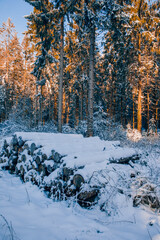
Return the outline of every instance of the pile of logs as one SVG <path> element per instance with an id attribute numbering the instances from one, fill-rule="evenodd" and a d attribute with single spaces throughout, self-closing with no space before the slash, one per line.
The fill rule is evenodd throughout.
<path id="1" fill-rule="evenodd" d="M 2 168 L 9 171 L 14 174 L 18 175 L 22 181 L 26 182 L 30 181 L 46 191 L 50 197 L 54 199 L 63 200 L 71 197 L 75 197 L 80 205 L 86 207 L 91 206 L 95 199 L 98 195 L 98 191 L 93 189 L 87 192 L 87 191 L 84 192 L 80 189 L 85 181 L 82 175 L 76 173 L 77 169 L 72 169 L 65 166 L 63 159 L 64 157 L 54 150 L 52 150 L 49 156 L 42 152 L 42 146 L 37 146 L 34 142 L 29 144 L 29 142 L 23 140 L 22 137 L 18 137 L 14 134 L 9 144 L 5 139 L 4 141 L 1 153 L 0 154 L 0 163 Z"/>
<path id="2" fill-rule="evenodd" d="M 8 143 L 5 139 L 4 141 L 2 149 L 0 153 L 0 166 L 5 170 L 9 170 L 11 174 L 15 174 L 19 176 L 24 183 L 29 181 L 38 186 L 46 192 L 48 196 L 53 199 L 60 200 L 65 200 L 69 198 L 73 198 L 83 207 L 89 207 L 96 203 L 96 200 L 98 200 L 100 194 L 100 190 L 97 186 L 89 187 L 87 191 L 83 186 L 85 186 L 86 182 L 83 176 L 77 173 L 77 169 L 73 169 L 68 167 L 64 161 L 64 157 L 53 149 L 48 156 L 43 151 L 42 145 L 37 145 L 33 142 L 23 140 L 22 137 L 18 137 L 14 134 L 12 138 Z M 140 204 L 144 204 L 149 206 L 152 208 L 160 209 L 160 204 L 159 200 L 156 195 L 155 190 L 151 185 L 147 185 L 144 183 L 140 184 L 139 191 L 133 199 L 133 205 L 137 206 Z M 139 159 L 139 155 L 133 155 L 133 156 L 126 158 L 115 160 L 111 159 L 109 163 L 124 164 L 128 164 L 135 161 Z M 131 174 L 131 178 L 136 178 L 135 174 Z"/>

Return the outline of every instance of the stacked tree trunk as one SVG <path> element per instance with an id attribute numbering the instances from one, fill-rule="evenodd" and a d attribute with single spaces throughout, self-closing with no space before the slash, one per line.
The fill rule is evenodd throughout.
<path id="1" fill-rule="evenodd" d="M 0 156 L 0 161 L 2 169 L 9 170 L 13 174 L 20 176 L 21 180 L 25 182 L 31 181 L 32 183 L 37 185 L 41 188 L 49 194 L 47 195 L 54 199 L 63 200 L 71 197 L 75 197 L 81 206 L 90 206 L 99 193 L 97 191 L 90 201 L 91 192 L 84 192 L 80 189 L 85 182 L 84 177 L 76 173 L 77 169 L 68 168 L 64 162 L 64 156 L 61 155 L 53 149 L 48 157 L 46 153 L 42 152 L 42 146 L 37 146 L 34 142 L 32 143 L 23 140 L 22 137 L 18 137 L 14 135 L 9 144 L 5 139 Z M 95 190 L 93 188 L 92 192 Z"/>
<path id="2" fill-rule="evenodd" d="M 65 160 L 65 156 L 60 155 L 54 148 L 48 156 L 43 150 L 42 145 L 37 145 L 33 142 L 23 140 L 22 137 L 17 137 L 15 134 L 8 143 L 5 139 L 4 141 L 2 149 L 0 153 L 0 167 L 5 170 L 9 170 L 10 173 L 18 175 L 22 181 L 27 182 L 29 181 L 35 184 L 46 192 L 49 197 L 56 200 L 65 200 L 69 198 L 73 198 L 83 207 L 90 207 L 96 203 L 100 196 L 100 192 L 102 187 L 100 187 L 94 182 L 93 186 L 79 173 L 77 168 L 68 168 Z M 138 192 L 133 199 L 133 205 L 138 206 L 139 204 L 143 204 L 148 205 L 152 208 L 160 209 L 160 203 L 158 198 L 156 195 L 155 187 L 154 187 L 144 181 L 143 184 L 141 183 L 137 186 Z M 111 158 L 110 164 L 129 164 L 133 163 L 139 159 L 140 155 L 135 155 L 130 157 L 116 160 Z M 136 176 L 133 172 L 130 177 L 136 182 Z M 123 191 L 120 193 L 123 194 Z"/>

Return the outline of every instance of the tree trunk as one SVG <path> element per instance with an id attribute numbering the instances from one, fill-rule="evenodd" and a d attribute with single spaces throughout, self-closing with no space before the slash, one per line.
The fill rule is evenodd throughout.
<path id="1" fill-rule="evenodd" d="M 40 112 L 39 121 L 42 126 L 43 124 L 43 90 L 44 86 L 41 86 L 41 90 L 40 101 Z"/>
<path id="2" fill-rule="evenodd" d="M 68 98 L 67 104 L 66 107 L 66 124 L 70 123 L 69 122 L 69 118 L 70 108 L 70 103 L 71 91 L 71 87 L 69 87 Z"/>
<path id="3" fill-rule="evenodd" d="M 94 61 L 95 49 L 95 26 L 93 25 L 90 30 L 90 51 L 89 68 L 89 79 L 88 88 L 89 86 L 88 95 L 88 118 L 87 135 L 89 136 L 93 136 L 93 107 L 94 83 L 94 71 L 95 65 Z"/>
<path id="4" fill-rule="evenodd" d="M 134 101 L 135 97 L 135 93 L 133 93 L 133 130 L 135 127 L 135 105 Z"/>
<path id="5" fill-rule="evenodd" d="M 155 118 L 156 122 L 156 134 L 157 136 L 158 123 L 158 100 L 156 100 L 156 118 L 155 116 L 156 120 Z"/>
<path id="6" fill-rule="evenodd" d="M 8 89 L 7 89 L 9 85 L 9 56 L 8 49 L 8 45 L 6 42 L 6 50 L 5 48 L 6 52 L 6 71 L 5 86 L 6 95 L 5 100 L 5 120 L 7 120 L 9 114 L 8 101 L 8 97 L 7 95 Z M 9 40 L 8 41 L 9 43 Z"/>
<path id="7" fill-rule="evenodd" d="M 36 97 L 35 102 L 36 100 L 35 105 L 35 125 L 37 128 L 38 124 L 38 85 L 36 82 Z"/>
<path id="8" fill-rule="evenodd" d="M 142 101 L 141 103 L 142 95 L 142 82 L 140 74 L 139 73 L 138 88 L 138 103 L 137 118 L 137 127 L 138 131 L 142 132 L 141 131 L 142 127 Z M 141 33 L 139 33 L 138 40 L 138 48 L 139 52 L 138 59 L 138 66 L 140 69 L 141 63 L 141 56 L 140 52 L 141 46 Z"/>
<path id="9" fill-rule="evenodd" d="M 26 57 L 24 59 L 24 69 L 23 84 L 23 110 L 25 108 L 25 104 L 26 92 L 26 82 L 27 70 Z M 24 121 L 25 117 L 25 111 L 23 111 L 23 117 L 22 115 Z"/>
<path id="10" fill-rule="evenodd" d="M 59 86 L 58 103 L 58 131 L 61 132 L 62 132 L 62 113 L 63 97 L 63 68 L 64 62 L 63 64 L 64 60 L 64 19 L 62 16 L 61 21 L 61 35 L 60 40 L 61 38 L 60 49 L 60 71 Z"/>
<path id="11" fill-rule="evenodd" d="M 66 113 L 65 115 L 66 111 L 66 94 L 64 89 L 63 96 L 63 100 L 62 109 L 62 113 L 63 119 L 62 117 L 63 120 L 64 125 L 66 122 Z"/>
<path id="12" fill-rule="evenodd" d="M 53 111 L 52 106 L 53 108 L 52 103 L 52 95 L 53 94 L 49 93 L 49 123 L 52 119 L 52 113 Z"/>
<path id="13" fill-rule="evenodd" d="M 158 105 L 159 101 L 159 98 L 160 100 L 159 95 L 159 90 L 160 90 L 158 85 L 158 83 L 156 88 L 158 89 L 157 92 L 156 107 L 156 134 L 157 136 L 158 124 L 158 110 L 159 108 L 158 107 L 159 103 Z M 157 30 L 157 38 L 158 42 L 157 40 L 158 44 L 158 57 L 157 55 L 158 59 L 158 62 L 160 62 L 160 41 L 159 36 L 160 36 L 159 32 L 160 32 L 159 28 L 157 28 L 158 32 Z M 158 70 L 158 79 L 160 79 L 160 67 Z M 158 82 L 159 84 L 159 81 Z"/>
<path id="14" fill-rule="evenodd" d="M 80 115 L 79 118 L 81 122 L 83 119 L 83 84 L 81 84 L 81 88 L 80 99 Z"/>
<path id="15" fill-rule="evenodd" d="M 149 85 L 148 72 L 147 74 L 147 132 L 149 135 L 149 112 L 150 108 L 149 104 L 150 100 L 149 91 Z"/>
<path id="16" fill-rule="evenodd" d="M 138 131 L 142 132 L 141 131 L 142 127 L 142 105 L 141 101 L 142 95 L 142 83 L 141 79 L 139 79 L 138 84 L 138 104 L 137 119 L 137 127 Z"/>

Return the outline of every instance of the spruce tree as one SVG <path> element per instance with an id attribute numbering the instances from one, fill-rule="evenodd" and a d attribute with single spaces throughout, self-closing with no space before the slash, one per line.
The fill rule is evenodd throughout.
<path id="1" fill-rule="evenodd" d="M 9 113 L 13 105 L 12 98 L 12 94 L 13 90 L 11 86 L 13 86 L 12 78 L 11 77 L 12 67 L 13 55 L 14 57 L 12 46 L 12 40 L 14 36 L 15 32 L 15 27 L 10 18 L 8 18 L 7 22 L 2 24 L 2 27 L 0 28 L 1 42 L 0 41 L 1 49 L 2 59 L 0 67 L 1 75 L 1 76 L 3 79 L 3 83 L 5 90 L 5 114 L 5 119 L 7 119 L 9 115 Z"/>
<path id="2" fill-rule="evenodd" d="M 29 16 L 25 17 L 34 24 L 36 29 L 36 37 L 41 40 L 37 43 L 40 47 L 40 54 L 38 55 L 36 60 L 34 69 L 32 73 L 37 79 L 36 89 L 37 97 L 38 98 L 38 89 L 40 86 L 40 97 L 39 106 L 40 104 L 39 118 L 38 115 L 38 99 L 36 101 L 36 123 L 37 125 L 39 121 L 42 125 L 43 119 L 43 89 L 45 85 L 46 81 L 45 72 L 45 68 L 47 64 L 51 64 L 54 60 L 53 56 L 48 52 L 51 50 L 52 40 L 53 42 L 53 36 L 51 31 L 54 27 L 55 22 L 54 21 L 54 16 L 53 7 L 49 0 L 34 1 L 32 0 L 24 0 L 34 7 L 38 11 L 32 12 Z"/>

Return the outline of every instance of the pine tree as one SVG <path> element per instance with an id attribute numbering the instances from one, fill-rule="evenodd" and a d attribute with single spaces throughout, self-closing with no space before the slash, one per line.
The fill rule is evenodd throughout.
<path id="1" fill-rule="evenodd" d="M 37 38 L 41 41 L 37 43 L 40 47 L 40 55 L 38 55 L 36 60 L 34 69 L 32 73 L 37 79 L 36 89 L 37 97 L 38 97 L 38 89 L 40 86 L 40 101 L 39 106 L 40 104 L 39 118 L 38 115 L 38 99 L 36 101 L 36 123 L 40 122 L 42 125 L 43 121 L 43 90 L 46 82 L 45 71 L 45 67 L 53 62 L 54 62 L 54 58 L 53 57 L 49 52 L 51 49 L 53 38 L 51 30 L 54 28 L 54 18 L 53 5 L 47 0 L 36 1 L 28 0 L 24 0 L 34 7 L 38 11 L 32 12 L 29 16 L 25 17 L 35 25 Z"/>
<path id="2" fill-rule="evenodd" d="M 60 68 L 59 83 L 58 102 L 58 131 L 61 132 L 62 132 L 62 121 L 63 103 L 63 91 L 64 73 L 64 33 L 65 35 L 64 26 L 65 18 L 67 17 L 69 20 L 69 14 L 73 14 L 75 10 L 75 6 L 79 1 L 72 0 L 68 1 L 64 0 L 55 0 L 54 3 L 55 9 L 57 9 L 58 10 L 57 19 L 60 25 Z"/>
<path id="3" fill-rule="evenodd" d="M 35 110 L 35 97 L 34 97 L 36 94 L 36 78 L 31 73 L 33 70 L 33 66 L 35 59 L 34 55 L 33 46 L 28 35 L 26 34 L 25 34 L 21 44 L 23 59 L 23 66 L 24 64 L 23 70 L 23 74 L 22 81 L 23 85 L 22 90 L 22 96 L 23 101 L 21 102 L 23 110 L 22 117 L 23 121 L 24 120 L 28 119 L 28 127 L 31 127 L 33 123 L 34 116 Z"/>
<path id="4" fill-rule="evenodd" d="M 153 94 L 154 92 L 153 100 L 154 104 L 153 109 L 154 116 L 156 123 L 156 133 L 157 135 L 157 130 L 160 125 L 159 118 L 159 111 L 158 111 L 160 107 L 160 37 L 159 39 L 160 33 L 160 3 L 158 0 L 154 2 L 153 2 L 150 9 L 151 10 L 152 20 L 152 34 L 153 34 L 155 38 L 153 42 L 154 42 L 153 47 L 154 66 L 154 71 L 153 71 L 154 75 L 154 88 Z M 157 68 L 157 71 L 155 71 L 156 70 Z"/>
<path id="5" fill-rule="evenodd" d="M 144 47 L 144 37 L 148 34 L 147 23 L 149 15 L 148 6 L 147 2 L 144 0 L 141 0 L 137 1 L 132 1 L 132 7 L 131 5 L 129 9 L 128 7 L 128 11 L 132 14 L 130 18 L 131 32 L 132 38 L 131 40 L 133 45 L 134 53 L 134 59 L 132 59 L 132 68 L 135 75 L 135 77 L 134 82 L 135 80 L 137 86 L 136 86 L 138 94 L 138 100 L 137 98 L 138 103 L 137 108 L 137 128 L 141 133 L 142 125 L 142 100 L 144 84 L 143 79 L 144 73 L 144 69 L 142 61 L 142 54 Z M 137 36 L 136 38 L 134 37 Z"/>
<path id="6" fill-rule="evenodd" d="M 89 39 L 89 66 L 88 87 L 88 122 L 87 127 L 88 125 L 87 134 L 89 136 L 93 136 L 93 107 L 94 99 L 95 79 L 95 44 L 96 32 L 96 28 L 98 21 L 98 12 L 100 9 L 100 2 L 98 1 L 90 1 L 86 0 L 80 4 L 80 12 L 78 12 L 76 17 L 75 18 L 76 21 L 81 31 L 82 38 L 83 40 L 84 36 L 88 39 Z"/>
<path id="7" fill-rule="evenodd" d="M 12 106 L 15 105 L 17 105 L 18 99 L 21 96 L 23 88 L 22 83 L 23 75 L 23 59 L 21 46 L 18 39 L 17 34 L 15 34 L 12 39 L 11 42 L 11 46 L 10 44 L 11 51 L 10 55 L 12 59 L 11 66 L 10 64 L 11 70 L 10 76 L 12 80 L 12 82 L 10 83 L 11 91 L 11 96 Z"/>
<path id="8" fill-rule="evenodd" d="M 5 119 L 7 119 L 9 115 L 9 113 L 11 109 L 13 104 L 12 99 L 12 90 L 11 86 L 13 86 L 11 75 L 12 66 L 13 56 L 12 51 L 13 53 L 12 46 L 12 40 L 14 36 L 15 32 L 15 28 L 10 18 L 8 18 L 7 22 L 2 24 L 2 26 L 0 29 L 1 39 L 2 39 L 0 43 L 1 47 L 1 53 L 2 55 L 0 68 L 1 75 L 3 79 L 3 83 L 5 90 L 5 113 Z"/>

